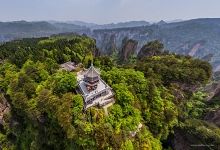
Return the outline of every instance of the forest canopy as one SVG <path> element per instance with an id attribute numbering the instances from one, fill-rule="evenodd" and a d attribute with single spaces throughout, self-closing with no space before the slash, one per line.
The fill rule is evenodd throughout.
<path id="1" fill-rule="evenodd" d="M 183 131 L 186 129 L 197 137 L 198 132 L 202 131 L 198 138 L 205 139 L 214 140 L 216 144 L 220 144 L 219 135 L 220 129 L 201 120 L 207 104 L 203 100 L 204 94 L 201 92 L 197 92 L 197 88 L 209 82 L 211 77 L 211 67 L 207 62 L 189 57 L 166 53 L 161 50 L 162 45 L 158 48 L 157 43 L 151 43 L 150 45 L 155 47 L 157 53 L 153 53 L 154 47 L 151 47 L 151 53 L 156 55 L 146 55 L 141 59 L 136 59 L 134 64 L 123 64 L 111 56 L 100 56 L 93 39 L 85 36 L 73 35 L 69 36 L 55 36 L 48 38 L 25 39 L 16 41 L 8 42 L 0 46 L 0 89 L 1 93 L 0 100 L 7 98 L 12 110 L 4 117 L 4 122 L 0 132 L 0 144 L 3 149 L 70 149 L 99 149 L 130 150 L 141 149 L 146 150 L 150 149 L 155 150 L 160 150 L 164 148 L 169 148 L 168 140 L 174 133 L 177 129 Z M 114 105 L 108 108 L 108 115 L 105 114 L 103 110 L 96 107 L 91 107 L 87 111 L 83 111 L 83 98 L 75 92 L 77 84 L 76 76 L 76 72 L 69 72 L 59 69 L 59 64 L 67 61 L 72 61 L 79 63 L 86 67 L 93 60 L 95 65 L 101 69 L 101 77 L 105 81 L 113 88 L 116 100 Z M 209 129 L 215 136 L 210 134 L 204 129 Z M 196 130 L 195 125 L 203 127 Z"/>

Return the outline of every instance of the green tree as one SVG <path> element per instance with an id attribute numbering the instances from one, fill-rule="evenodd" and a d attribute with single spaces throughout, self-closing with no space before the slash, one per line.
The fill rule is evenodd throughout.
<path id="1" fill-rule="evenodd" d="M 76 75 L 73 73 L 64 71 L 60 71 L 53 75 L 53 76 L 51 80 L 52 80 L 52 84 L 53 90 L 56 94 L 62 94 L 73 91 L 77 85 Z"/>

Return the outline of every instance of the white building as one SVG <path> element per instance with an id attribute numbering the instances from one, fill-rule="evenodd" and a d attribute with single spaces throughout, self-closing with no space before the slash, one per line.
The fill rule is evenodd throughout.
<path id="1" fill-rule="evenodd" d="M 91 67 L 85 71 L 78 72 L 77 77 L 79 89 L 80 94 L 83 96 L 84 102 L 84 109 L 86 109 L 93 106 L 97 106 L 101 107 L 113 102 L 114 102 L 114 94 L 110 86 L 107 85 L 100 77 L 100 73 L 92 64 Z"/>

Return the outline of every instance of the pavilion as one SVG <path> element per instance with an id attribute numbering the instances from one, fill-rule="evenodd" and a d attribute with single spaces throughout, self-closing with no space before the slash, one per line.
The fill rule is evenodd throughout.
<path id="1" fill-rule="evenodd" d="M 77 77 L 78 84 L 79 88 L 79 93 L 83 96 L 84 102 L 84 108 L 85 110 L 89 108 L 89 107 L 96 106 L 102 107 L 110 103 L 113 103 L 114 101 L 114 94 L 111 87 L 104 82 L 101 78 L 100 75 L 100 71 L 93 66 L 93 64 L 91 64 L 90 68 L 84 71 L 78 72 Z"/>

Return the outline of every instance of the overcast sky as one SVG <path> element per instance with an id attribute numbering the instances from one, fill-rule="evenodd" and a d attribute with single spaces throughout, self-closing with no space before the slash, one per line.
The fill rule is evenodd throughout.
<path id="1" fill-rule="evenodd" d="M 135 20 L 157 21 L 162 20 L 188 19 L 197 18 L 220 18 L 220 0 L 0 0 L 0 21 L 25 20 L 32 21 L 47 20 L 70 21 L 75 20 L 79 20 L 89 22 L 99 23 L 100 24 L 114 22 L 121 22 Z"/>

